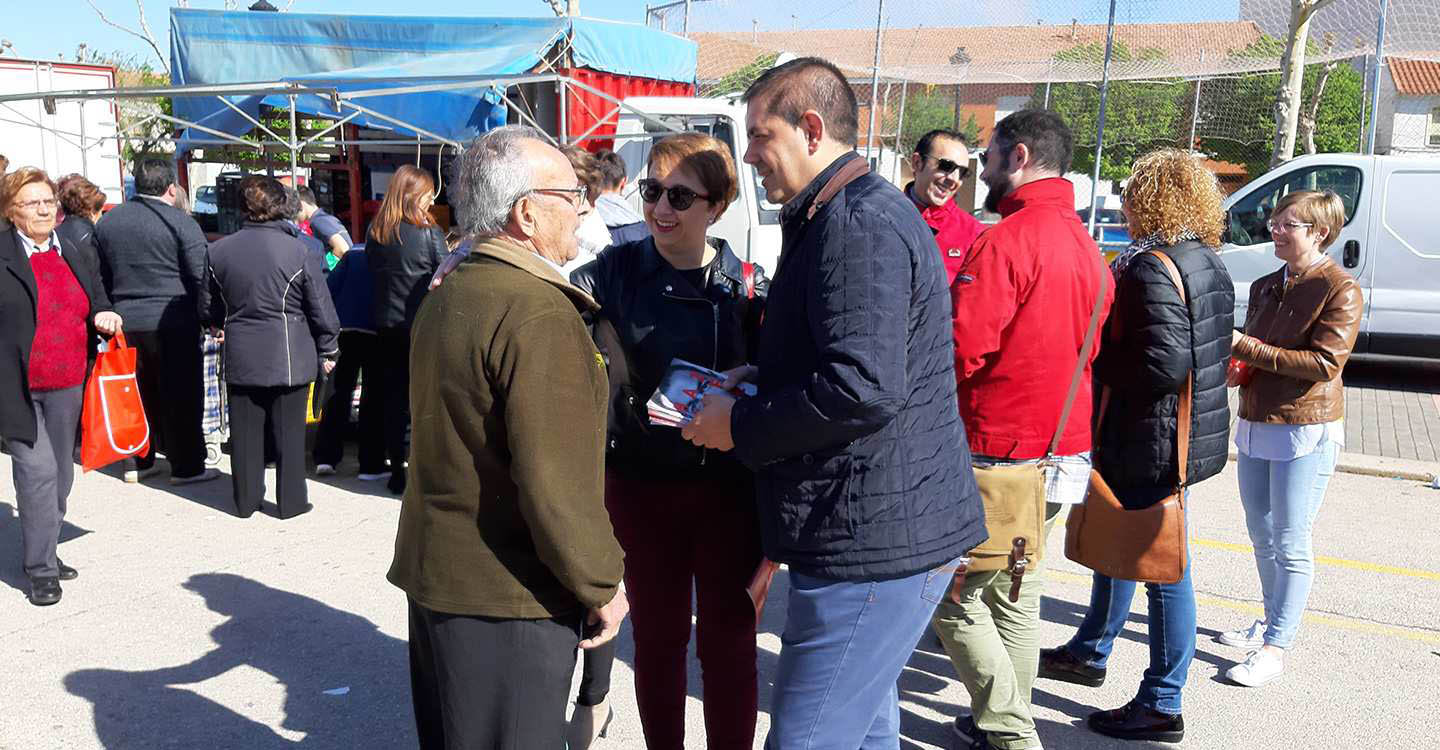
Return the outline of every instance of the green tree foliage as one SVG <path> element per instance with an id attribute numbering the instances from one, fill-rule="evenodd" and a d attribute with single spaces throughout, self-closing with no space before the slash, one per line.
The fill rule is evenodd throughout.
<path id="1" fill-rule="evenodd" d="M 748 64 L 726 75 L 705 91 L 706 96 L 718 97 L 743 93 L 763 73 L 773 67 L 778 57 L 777 53 L 762 54 Z"/>
<path id="2" fill-rule="evenodd" d="M 1198 148 L 1221 160 L 1244 164 L 1252 178 L 1267 171 L 1275 134 L 1274 101 L 1281 82 L 1279 72 L 1205 81 L 1202 90 Z M 1317 153 L 1353 152 L 1358 148 L 1362 106 L 1369 107 L 1363 100 L 1364 76 L 1355 66 L 1342 62 L 1330 72 L 1316 112 L 1315 143 Z M 1284 42 L 1267 35 L 1245 49 L 1232 53 L 1236 56 L 1275 59 L 1283 52 Z M 1317 63 L 1306 66 L 1302 87 L 1301 106 L 1303 114 L 1308 112 L 1325 65 Z M 1317 54 L 1316 44 L 1311 40 L 1307 53 Z"/>
<path id="3" fill-rule="evenodd" d="M 1178 80 L 1161 82 L 1113 80 L 1109 84 L 1105 137 L 1100 174 L 1102 179 L 1125 179 L 1136 157 L 1158 147 L 1177 144 L 1183 126 L 1188 127 L 1186 98 L 1194 89 Z M 1071 170 L 1088 174 L 1094 169 L 1094 145 L 1100 105 L 1099 83 L 1064 83 L 1051 85 L 1049 95 L 1049 108 L 1063 116 L 1074 134 L 1076 145 Z M 1104 46 L 1097 43 L 1088 43 L 1061 51 L 1054 56 L 1058 63 L 1085 63 L 1098 69 L 1103 62 Z M 1113 47 L 1112 60 L 1117 63 L 1156 60 L 1164 57 L 1164 51 L 1151 48 L 1134 51 L 1118 40 Z M 1043 84 L 1036 87 L 1029 106 L 1036 108 L 1044 107 L 1045 88 Z"/>
<path id="4" fill-rule="evenodd" d="M 960 132 L 969 146 L 976 146 L 981 128 L 973 115 L 968 116 L 964 123 L 957 124 L 957 114 L 953 92 L 947 95 L 939 91 L 924 90 L 911 94 L 906 99 L 899 149 L 902 155 L 913 153 L 914 146 L 924 134 L 934 129 L 951 129 Z"/>

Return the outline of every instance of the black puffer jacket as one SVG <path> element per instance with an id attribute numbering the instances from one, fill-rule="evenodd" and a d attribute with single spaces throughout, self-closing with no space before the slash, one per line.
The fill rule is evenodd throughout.
<path id="1" fill-rule="evenodd" d="M 1095 380 L 1112 391 L 1096 441 L 1095 466 L 1124 503 L 1127 494 L 1143 498 L 1144 491 L 1174 486 L 1179 478 L 1176 445 L 1178 396 L 1187 376 L 1194 372 L 1192 427 L 1186 484 L 1194 484 L 1221 472 L 1227 460 L 1230 418 L 1225 383 L 1233 326 L 1234 288 L 1229 273 L 1213 249 L 1192 241 L 1160 249 L 1176 263 L 1188 297 L 1184 305 L 1161 260 L 1147 253 L 1135 257 L 1118 283 L 1116 298 L 1094 368 Z M 1116 319 L 1123 321 L 1121 331 L 1113 330 Z"/>
<path id="2" fill-rule="evenodd" d="M 390 243 L 379 241 L 372 232 L 367 238 L 365 248 L 373 281 L 373 315 L 376 328 L 409 328 L 427 289 L 432 276 L 448 252 L 443 234 L 437 226 L 421 227 L 401 220 Z"/>
<path id="3" fill-rule="evenodd" d="M 620 352 L 613 351 L 616 344 L 597 334 L 597 345 L 609 362 L 611 397 L 607 450 L 607 468 L 650 476 L 692 478 L 701 472 L 747 472 L 732 454 L 703 450 L 683 439 L 678 428 L 649 426 L 646 404 L 671 361 L 676 357 L 720 372 L 750 362 L 769 284 L 762 267 L 753 266 L 754 297 L 747 296 L 743 264 L 722 239 L 709 240 L 718 251 L 708 269 L 706 288 L 696 291 L 656 250 L 653 240 L 648 238 L 610 247 L 571 275 L 572 284 L 591 294 L 602 309 L 597 313 L 612 324 Z"/>

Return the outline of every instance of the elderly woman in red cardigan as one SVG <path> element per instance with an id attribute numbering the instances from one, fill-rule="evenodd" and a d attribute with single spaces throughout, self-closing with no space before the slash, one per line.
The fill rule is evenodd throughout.
<path id="1" fill-rule="evenodd" d="M 57 604 L 62 593 L 59 581 L 72 579 L 79 574 L 57 558 L 58 538 L 74 476 L 73 452 L 80 416 L 91 328 L 108 337 L 121 329 L 122 319 L 112 311 L 94 258 L 56 233 L 56 186 L 41 169 L 23 168 L 5 176 L 0 184 L 0 209 L 10 226 L 0 232 L 0 335 L 0 441 L 11 460 L 17 507 L 21 523 L 24 569 L 30 583 L 29 601 L 38 606 Z"/>

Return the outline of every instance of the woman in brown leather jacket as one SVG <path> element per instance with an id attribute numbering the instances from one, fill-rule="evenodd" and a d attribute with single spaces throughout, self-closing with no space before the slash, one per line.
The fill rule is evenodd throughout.
<path id="1" fill-rule="evenodd" d="M 1361 290 L 1352 277 L 1325 253 L 1345 223 L 1343 201 L 1333 192 L 1298 191 L 1281 198 L 1269 223 L 1277 255 L 1286 265 L 1252 283 L 1245 333 L 1234 333 L 1233 356 L 1240 364 L 1232 370 L 1232 384 L 1241 386 L 1239 416 L 1235 429 L 1239 486 L 1263 593 L 1265 618 L 1246 628 L 1221 634 L 1219 642 L 1252 651 L 1247 659 L 1226 671 L 1227 679 L 1250 688 L 1262 685 L 1283 673 L 1285 651 L 1292 645 L 1305 607 L 1313 576 L 1312 526 L 1344 442 L 1344 395 L 1340 376 L 1356 341 L 1363 303 Z"/>

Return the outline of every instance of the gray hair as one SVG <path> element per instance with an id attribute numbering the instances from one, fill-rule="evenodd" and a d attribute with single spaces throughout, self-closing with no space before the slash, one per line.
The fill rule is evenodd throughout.
<path id="1" fill-rule="evenodd" d="M 531 166 L 521 149 L 522 142 L 529 139 L 547 143 L 546 135 L 533 127 L 519 125 L 508 125 L 490 131 L 478 137 L 467 146 L 455 163 L 451 190 L 462 233 L 473 239 L 493 237 L 504 233 L 514 204 L 533 188 Z"/>

